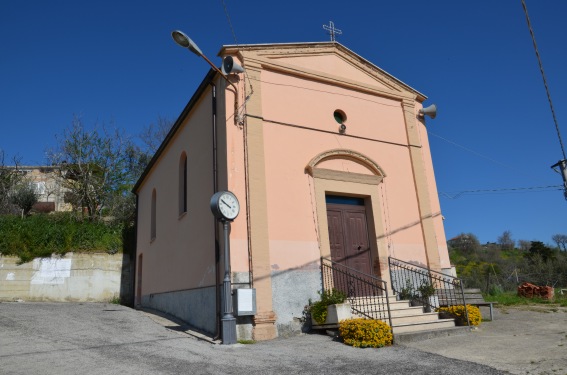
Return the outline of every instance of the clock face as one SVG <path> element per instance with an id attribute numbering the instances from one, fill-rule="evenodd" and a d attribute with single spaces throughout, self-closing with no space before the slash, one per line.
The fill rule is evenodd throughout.
<path id="1" fill-rule="evenodd" d="M 235 219 L 238 215 L 240 210 L 240 206 L 238 200 L 234 194 L 228 191 L 221 191 L 214 194 L 211 199 L 210 205 L 213 215 L 218 219 L 231 221 Z"/>
<path id="2" fill-rule="evenodd" d="M 230 220 L 235 219 L 239 212 L 239 203 L 236 197 L 232 193 L 228 193 L 228 192 L 221 195 L 219 199 L 218 206 L 219 210 L 223 215 L 225 217 Z"/>

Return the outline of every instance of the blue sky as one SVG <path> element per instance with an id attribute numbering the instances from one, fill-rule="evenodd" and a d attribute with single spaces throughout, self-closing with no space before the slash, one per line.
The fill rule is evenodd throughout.
<path id="1" fill-rule="evenodd" d="M 458 194 L 468 190 L 488 190 L 561 185 L 561 177 L 550 169 L 562 156 L 520 0 L 434 1 L 407 0 L 402 2 L 287 1 L 283 2 L 224 0 L 237 40 L 240 44 L 325 41 L 329 39 L 321 26 L 332 20 L 343 33 L 337 39 L 342 44 L 428 96 L 427 105 L 434 103 L 438 106 L 438 118 L 427 121 L 447 239 L 463 232 L 473 232 L 482 242 L 493 241 L 506 230 L 511 230 L 513 239 L 536 240 L 552 243 L 551 236 L 556 233 L 567 234 L 567 204 L 560 190 L 536 191 L 525 190 Z M 78 114 L 86 125 L 113 123 L 133 136 L 160 116 L 172 119 L 177 117 L 208 69 L 205 62 L 174 44 L 169 33 L 176 28 L 185 31 L 213 61 L 221 63 L 216 54 L 223 44 L 236 44 L 221 1 L 29 1 L 3 0 L 0 5 L 0 147 L 8 155 L 20 155 L 26 164 L 44 164 L 46 150 Z M 526 0 L 543 62 L 561 131 L 567 138 L 567 72 L 564 65 L 567 60 L 567 2 Z"/>

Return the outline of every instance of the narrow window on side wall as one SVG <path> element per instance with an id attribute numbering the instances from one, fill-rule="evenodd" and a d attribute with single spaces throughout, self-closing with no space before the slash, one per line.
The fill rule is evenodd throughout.
<path id="1" fill-rule="evenodd" d="M 187 156 L 185 152 L 183 152 L 180 159 L 179 166 L 178 177 L 179 185 L 178 189 L 179 195 L 178 199 L 179 205 L 179 216 L 188 211 L 187 210 L 187 187 L 188 183 L 187 179 L 188 169 L 187 160 Z"/>
<path id="2" fill-rule="evenodd" d="M 155 188 L 152 192 L 151 203 L 151 240 L 154 240 L 156 237 L 156 191 Z"/>

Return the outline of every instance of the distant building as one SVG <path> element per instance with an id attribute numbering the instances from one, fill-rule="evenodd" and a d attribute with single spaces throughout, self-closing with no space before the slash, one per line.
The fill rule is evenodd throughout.
<path id="1" fill-rule="evenodd" d="M 65 188 L 58 182 L 56 174 L 59 170 L 59 166 L 18 166 L 17 169 L 33 184 L 38 195 L 38 202 L 34 205 L 33 210 L 37 212 L 48 212 L 71 211 L 72 209 L 71 205 L 65 202 Z"/>

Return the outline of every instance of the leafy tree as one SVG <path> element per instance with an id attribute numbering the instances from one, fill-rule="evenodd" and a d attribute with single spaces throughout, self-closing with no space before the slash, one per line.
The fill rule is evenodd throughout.
<path id="1" fill-rule="evenodd" d="M 502 235 L 498 237 L 497 241 L 500 246 L 502 250 L 510 250 L 514 248 L 515 246 L 515 242 L 512 238 L 511 233 L 509 230 L 505 230 Z"/>
<path id="2" fill-rule="evenodd" d="M 39 196 L 36 191 L 35 186 L 28 181 L 25 180 L 16 186 L 11 194 L 10 198 L 11 202 L 22 210 L 24 216 L 28 216 L 30 211 L 33 207 L 38 201 Z"/>
<path id="3" fill-rule="evenodd" d="M 538 241 L 532 241 L 529 251 L 526 255 L 529 259 L 533 259 L 538 256 L 544 261 L 542 262 L 547 262 L 555 258 L 553 249 L 552 249 L 547 246 L 542 242 Z"/>
<path id="4" fill-rule="evenodd" d="M 552 236 L 552 240 L 557 243 L 558 248 L 562 251 L 567 251 L 567 235 L 563 234 L 556 234 Z"/>

